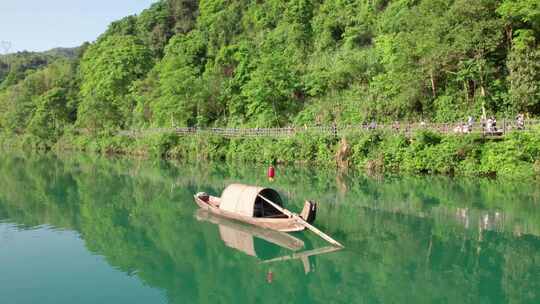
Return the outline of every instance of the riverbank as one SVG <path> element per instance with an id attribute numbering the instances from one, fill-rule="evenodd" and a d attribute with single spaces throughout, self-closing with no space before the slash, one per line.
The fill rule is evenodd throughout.
<path id="1" fill-rule="evenodd" d="M 514 178 L 532 178 L 540 176 L 540 130 L 528 132 L 510 132 L 503 138 L 487 138 L 480 135 L 463 135 L 441 134 L 429 131 L 419 131 L 409 137 L 404 134 L 379 130 L 360 130 L 338 137 L 326 134 L 305 132 L 288 137 L 274 138 L 259 137 L 255 138 L 228 138 L 220 136 L 180 136 L 176 134 L 156 134 L 138 138 L 114 135 L 106 133 L 89 136 L 66 134 L 56 143 L 50 146 L 29 137 L 17 138 L 2 137 L 2 145 L 34 150 L 77 151 L 105 154 L 118 154 L 179 160 L 192 162 L 201 161 L 214 161 L 260 163 L 282 163 L 309 164 L 324 167 L 366 171 L 375 174 L 435 174 L 463 176 L 509 177 Z"/>

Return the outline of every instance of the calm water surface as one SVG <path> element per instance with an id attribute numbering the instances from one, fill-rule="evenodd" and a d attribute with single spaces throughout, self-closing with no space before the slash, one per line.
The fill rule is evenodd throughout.
<path id="1" fill-rule="evenodd" d="M 381 179 L 301 168 L 278 168 L 278 180 L 270 185 L 280 191 L 290 209 L 299 210 L 306 198 L 321 202 L 316 226 L 332 235 L 346 246 L 345 250 L 295 259 L 290 255 L 302 256 L 325 247 L 325 243 L 309 232 L 291 234 L 304 247 L 296 252 L 272 238 L 264 240 L 245 226 L 199 214 L 191 196 L 196 192 L 220 193 L 224 186 L 232 182 L 268 185 L 263 167 L 212 165 L 181 165 L 159 162 L 75 156 L 25 156 L 3 153 L 0 157 L 0 303 L 357 303 L 540 303 L 540 184 L 536 182 L 453 179 L 439 177 L 387 178 Z"/>

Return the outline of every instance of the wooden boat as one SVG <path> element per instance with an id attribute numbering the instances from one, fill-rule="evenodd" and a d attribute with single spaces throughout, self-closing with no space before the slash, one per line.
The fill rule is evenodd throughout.
<path id="1" fill-rule="evenodd" d="M 285 232 L 303 231 L 306 227 L 306 222 L 310 223 L 315 220 L 316 210 L 316 206 L 314 202 L 306 201 L 303 209 L 299 216 L 283 208 L 283 203 L 278 193 L 274 189 L 238 184 L 231 184 L 225 189 L 220 197 L 212 196 L 205 193 L 198 193 L 194 196 L 195 200 L 199 207 L 214 214 L 253 225 L 269 229 Z"/>

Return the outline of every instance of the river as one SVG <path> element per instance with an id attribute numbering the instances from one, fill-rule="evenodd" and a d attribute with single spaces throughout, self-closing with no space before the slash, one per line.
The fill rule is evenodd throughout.
<path id="1" fill-rule="evenodd" d="M 356 173 L 345 174 L 311 167 L 278 167 L 276 179 L 272 184 L 265 179 L 266 168 L 246 165 L 205 164 L 189 165 L 158 161 L 74 155 L 33 155 L 1 153 L 0 165 L 0 303 L 347 303 L 540 303 L 540 184 L 536 181 L 521 181 L 435 177 L 371 177 Z M 346 249 L 302 258 L 290 258 L 327 247 L 323 241 L 309 232 L 291 234 L 302 246 L 295 251 L 259 237 L 246 226 L 210 217 L 198 212 L 192 196 L 199 191 L 219 194 L 226 185 L 234 182 L 271 186 L 279 191 L 290 209 L 298 211 L 306 198 L 319 201 L 319 209 L 315 225 L 345 245 Z"/>

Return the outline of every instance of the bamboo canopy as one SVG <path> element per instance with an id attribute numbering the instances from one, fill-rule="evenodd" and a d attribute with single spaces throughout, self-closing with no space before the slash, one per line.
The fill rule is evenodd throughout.
<path id="1" fill-rule="evenodd" d="M 267 197 L 280 206 L 283 206 L 281 198 L 275 190 L 269 188 L 259 187 L 241 184 L 230 184 L 223 192 L 221 198 L 221 203 L 219 208 L 226 211 L 232 212 L 246 216 L 252 217 L 256 216 L 256 210 L 262 208 L 263 200 L 258 196 L 261 195 Z"/>

